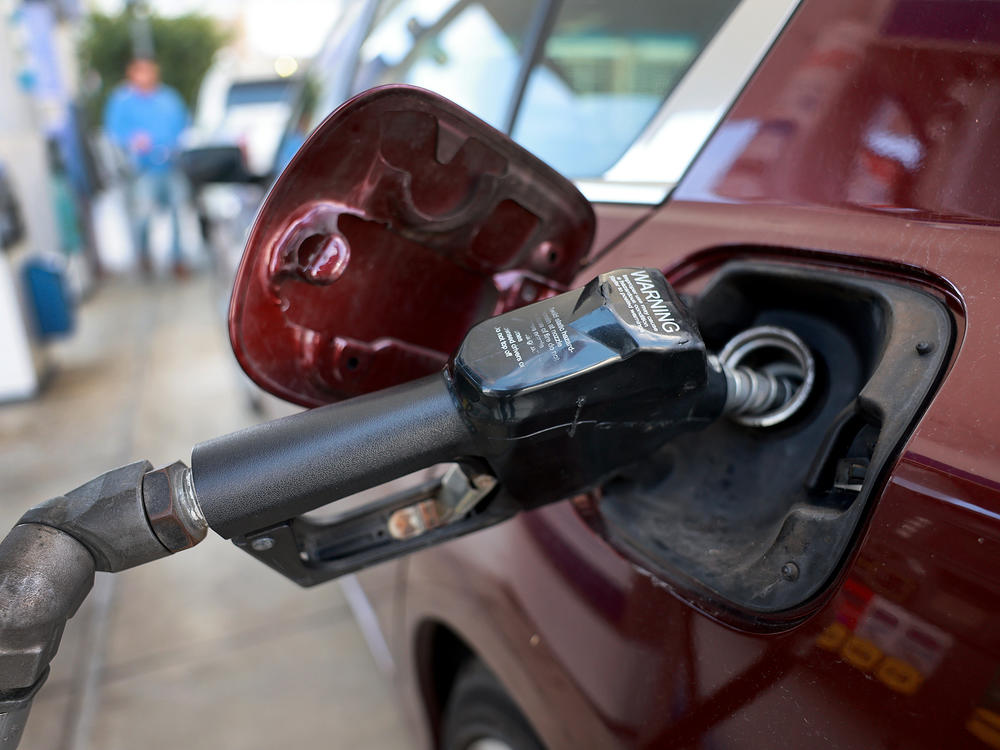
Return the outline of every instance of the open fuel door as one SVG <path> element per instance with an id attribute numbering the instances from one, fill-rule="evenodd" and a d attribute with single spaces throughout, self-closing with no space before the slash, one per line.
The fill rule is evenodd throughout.
<path id="1" fill-rule="evenodd" d="M 389 86 L 368 91 L 337 108 L 311 135 L 272 187 L 252 228 L 234 287 L 230 311 L 230 335 L 235 354 L 250 377 L 270 393 L 305 406 L 315 406 L 374 391 L 439 371 L 471 325 L 488 316 L 564 291 L 590 247 L 596 222 L 589 203 L 570 182 L 502 134 L 443 97 L 408 86 Z"/>

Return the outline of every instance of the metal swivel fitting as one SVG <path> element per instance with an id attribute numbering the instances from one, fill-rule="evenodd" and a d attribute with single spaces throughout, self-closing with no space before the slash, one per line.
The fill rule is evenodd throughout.
<path id="1" fill-rule="evenodd" d="M 731 339 L 715 359 L 727 380 L 727 396 L 723 414 L 738 424 L 754 427 L 768 427 L 777 425 L 787 420 L 806 403 L 815 381 L 815 364 L 809 349 L 795 334 L 783 327 L 763 326 L 746 330 Z"/>

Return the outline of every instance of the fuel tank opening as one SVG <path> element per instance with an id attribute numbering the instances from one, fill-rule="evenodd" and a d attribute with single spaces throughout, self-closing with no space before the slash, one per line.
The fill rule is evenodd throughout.
<path id="1" fill-rule="evenodd" d="M 803 606 L 820 606 L 819 594 L 836 576 L 878 491 L 947 362 L 954 330 L 947 305 L 913 279 L 886 281 L 862 269 L 816 267 L 763 259 L 756 248 L 751 260 L 732 260 L 719 267 L 700 267 L 697 274 L 674 270 L 692 296 L 691 310 L 707 348 L 716 355 L 710 378 L 730 386 L 724 372 L 766 372 L 791 387 L 791 396 L 751 410 L 774 427 L 745 427 L 732 418 L 718 419 L 702 430 L 686 433 L 682 441 L 665 442 L 657 453 L 620 471 L 615 480 L 604 485 L 592 526 L 623 554 L 673 587 L 707 612 L 732 618 L 745 628 L 784 629 L 799 621 Z M 914 347 L 918 341 L 950 342 L 922 356 Z M 739 417 L 737 404 L 755 401 L 748 395 L 726 407 L 723 395 L 719 410 Z M 782 568 L 792 561 L 798 576 L 787 576 Z M 794 611 L 794 617 L 769 618 L 771 614 Z M 769 414 L 783 408 L 795 415 Z"/>
<path id="2" fill-rule="evenodd" d="M 738 424 L 751 427 L 772 427 L 785 422 L 798 412 L 807 401 L 815 381 L 815 363 L 808 348 L 799 337 L 786 328 L 774 326 L 760 326 L 745 330 L 731 339 L 716 357 L 715 362 L 725 375 L 727 383 L 727 396 L 723 413 Z"/>

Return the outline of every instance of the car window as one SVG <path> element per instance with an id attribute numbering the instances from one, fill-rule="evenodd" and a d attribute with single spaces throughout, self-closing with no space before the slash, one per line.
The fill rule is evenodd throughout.
<path id="1" fill-rule="evenodd" d="M 597 0 L 564 0 L 538 63 L 531 72 L 513 131 L 513 138 L 568 177 L 597 177 L 613 165 L 643 129 L 740 0 L 639 0 L 611 4 Z"/>
<path id="2" fill-rule="evenodd" d="M 276 103 L 288 101 L 293 90 L 294 79 L 276 79 L 274 80 L 242 81 L 231 84 L 226 96 L 226 107 Z"/>
<path id="3" fill-rule="evenodd" d="M 433 90 L 454 101 L 496 127 L 503 127 L 521 66 L 522 49 L 533 17 L 536 0 L 389 0 L 382 3 L 372 29 L 362 46 L 353 88 L 355 92 L 386 83 L 405 83 Z"/>

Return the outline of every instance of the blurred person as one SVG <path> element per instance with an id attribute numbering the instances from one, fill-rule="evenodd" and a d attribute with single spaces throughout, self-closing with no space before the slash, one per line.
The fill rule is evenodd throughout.
<path id="1" fill-rule="evenodd" d="M 170 210 L 172 225 L 172 253 L 175 275 L 185 277 L 188 272 L 183 260 L 181 241 L 180 212 L 189 195 L 186 179 L 176 164 L 181 135 L 191 120 L 187 108 L 177 91 L 161 82 L 158 64 L 151 59 L 137 58 L 130 63 L 126 71 L 126 80 L 112 91 L 103 114 L 105 129 L 112 141 L 128 155 L 133 174 L 129 190 L 130 213 L 135 243 L 143 272 L 148 275 L 152 272 L 149 244 L 150 220 L 157 207 Z"/>

